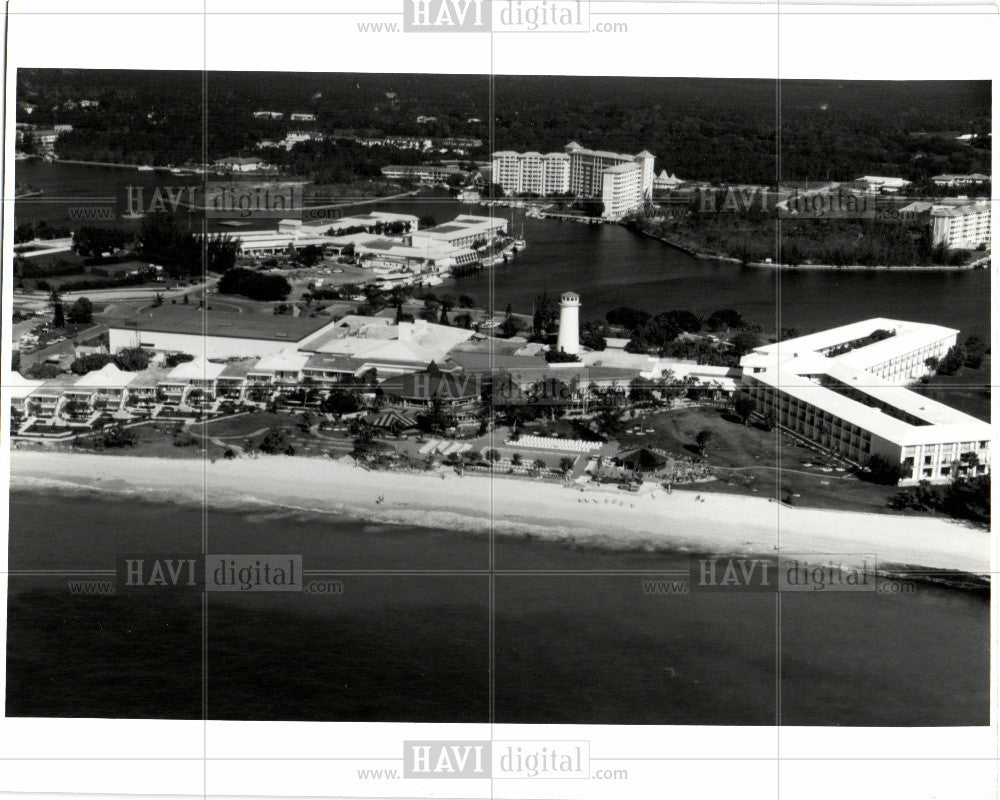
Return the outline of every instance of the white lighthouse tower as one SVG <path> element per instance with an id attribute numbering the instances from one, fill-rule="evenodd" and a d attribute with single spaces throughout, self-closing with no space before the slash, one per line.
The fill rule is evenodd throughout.
<path id="1" fill-rule="evenodd" d="M 579 319 L 580 297 L 576 293 L 566 292 L 561 296 L 560 309 L 560 317 L 557 342 L 557 350 L 572 355 L 579 355 L 580 350 L 579 337 Z"/>

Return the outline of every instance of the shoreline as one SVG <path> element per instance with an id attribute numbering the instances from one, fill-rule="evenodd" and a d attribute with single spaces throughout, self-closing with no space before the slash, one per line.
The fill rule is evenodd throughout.
<path id="1" fill-rule="evenodd" d="M 984 258 L 967 265 L 847 265 L 815 264 L 781 264 L 762 262 L 744 262 L 734 257 L 702 252 L 665 237 L 637 228 L 624 227 L 643 236 L 662 242 L 699 260 L 709 260 L 749 267 L 784 271 L 813 270 L 821 271 L 884 272 L 957 272 L 987 269 Z"/>
<path id="2" fill-rule="evenodd" d="M 103 492 L 169 502 L 207 504 L 218 507 L 256 506 L 341 515 L 385 523 L 527 537 L 591 547 L 734 556 L 817 556 L 816 561 L 832 560 L 849 567 L 860 566 L 875 556 L 879 573 L 963 588 L 982 583 L 989 570 L 989 532 L 938 517 L 912 517 L 787 506 L 761 498 L 709 493 L 649 491 L 635 494 L 617 490 L 472 476 L 460 477 L 453 473 L 423 474 L 371 471 L 343 461 L 275 456 L 202 463 L 194 469 L 190 459 L 73 454 L 12 450 L 10 489 L 61 489 Z"/>

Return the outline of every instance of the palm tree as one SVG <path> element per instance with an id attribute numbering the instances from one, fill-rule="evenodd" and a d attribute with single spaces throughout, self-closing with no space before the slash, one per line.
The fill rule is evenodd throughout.
<path id="1" fill-rule="evenodd" d="M 61 295 L 57 286 L 53 286 L 50 291 L 50 301 L 53 306 L 53 327 L 57 328 L 61 328 L 65 327 L 65 318 Z"/>
<path id="2" fill-rule="evenodd" d="M 706 428 L 698 432 L 695 441 L 700 455 L 704 456 L 707 445 L 712 437 L 713 433 L 710 429 Z"/>

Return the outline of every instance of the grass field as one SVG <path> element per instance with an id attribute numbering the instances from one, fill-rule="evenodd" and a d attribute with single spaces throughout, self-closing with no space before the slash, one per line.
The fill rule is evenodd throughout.
<path id="1" fill-rule="evenodd" d="M 990 421 L 990 361 L 987 357 L 980 368 L 975 370 L 965 367 L 961 368 L 952 376 L 936 375 L 931 377 L 927 383 L 917 383 L 912 388 L 919 393 L 985 421 Z"/>
<path id="2" fill-rule="evenodd" d="M 703 428 L 712 432 L 703 461 L 719 476 L 719 480 L 684 488 L 692 490 L 746 494 L 774 498 L 797 505 L 864 511 L 889 512 L 886 501 L 898 489 L 862 481 L 845 464 L 825 456 L 777 431 L 766 431 L 753 425 L 746 426 L 726 411 L 701 408 L 686 408 L 661 412 L 636 422 L 644 430 L 653 428 L 654 433 L 628 434 L 620 438 L 624 447 L 644 446 L 661 449 L 677 457 L 692 457 L 698 460 L 695 438 Z"/>
<path id="3" fill-rule="evenodd" d="M 300 419 L 297 415 L 262 411 L 204 423 L 193 424 L 190 429 L 193 434 L 201 434 L 222 439 L 232 439 L 238 443 L 238 439 L 246 437 L 259 431 L 273 427 L 286 427 L 298 430 Z"/>
<path id="4" fill-rule="evenodd" d="M 134 447 L 103 450 L 101 452 L 111 455 L 175 458 L 221 458 L 225 450 L 207 441 L 194 443 L 184 446 L 175 445 L 174 431 L 179 427 L 179 421 L 168 421 L 164 420 L 130 427 L 137 437 Z"/>

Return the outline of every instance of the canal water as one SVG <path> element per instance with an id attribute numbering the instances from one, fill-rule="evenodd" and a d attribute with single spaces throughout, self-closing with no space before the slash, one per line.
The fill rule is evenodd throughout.
<path id="1" fill-rule="evenodd" d="M 496 214 L 509 218 L 514 234 L 523 231 L 529 247 L 510 263 L 447 282 L 437 291 L 471 295 L 480 304 L 530 313 L 533 299 L 543 290 L 556 295 L 571 289 L 582 295 L 582 320 L 600 319 L 613 307 L 631 305 L 652 311 L 686 309 L 705 315 L 718 308 L 734 308 L 769 331 L 792 326 L 804 333 L 869 317 L 883 316 L 945 325 L 988 338 L 990 322 L 990 275 L 988 270 L 938 272 L 818 271 L 779 271 L 696 259 L 661 242 L 637 235 L 617 225 L 590 226 L 574 222 L 525 218 L 524 211 L 459 204 L 444 194 L 425 194 L 412 198 L 358 206 L 344 213 L 357 213 L 376 208 L 433 217 L 439 224 L 461 214 Z M 16 164 L 17 183 L 42 189 L 44 194 L 15 203 L 17 221 L 38 220 L 74 227 L 69 208 L 106 203 L 112 197 L 122 209 L 128 186 L 141 186 L 148 198 L 158 186 L 185 186 L 199 183 L 199 178 L 168 173 L 50 163 L 31 159 Z M 274 227 L 272 220 L 252 222 L 253 228 Z M 137 226 L 138 221 L 118 219 L 116 224 Z M 237 235 L 240 229 L 215 227 Z"/>

